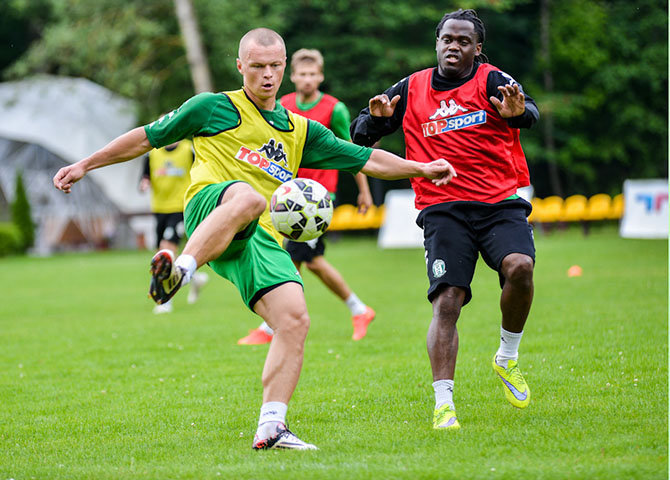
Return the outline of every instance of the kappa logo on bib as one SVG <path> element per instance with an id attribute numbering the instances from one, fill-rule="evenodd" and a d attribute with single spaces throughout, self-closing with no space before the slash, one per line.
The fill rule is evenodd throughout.
<path id="1" fill-rule="evenodd" d="M 286 168 L 288 164 L 286 153 L 284 151 L 282 142 L 276 142 L 274 138 L 271 138 L 268 142 L 262 146 L 259 150 L 260 153 L 264 153 L 267 157 L 277 162 L 282 162 Z"/>
<path id="2" fill-rule="evenodd" d="M 460 112 L 465 114 L 468 110 L 460 105 L 457 104 L 454 99 L 450 99 L 448 103 L 444 100 L 441 100 L 440 105 L 433 115 L 428 118 L 431 120 L 435 120 L 439 118 L 443 118 L 455 115 Z"/>

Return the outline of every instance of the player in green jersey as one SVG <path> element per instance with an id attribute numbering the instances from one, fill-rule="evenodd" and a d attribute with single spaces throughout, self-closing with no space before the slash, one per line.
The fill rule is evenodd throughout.
<path id="1" fill-rule="evenodd" d="M 193 136 L 196 159 L 191 171 L 191 184 L 186 194 L 185 221 L 189 238 L 180 256 L 175 261 L 170 251 L 161 250 L 152 258 L 150 295 L 159 304 L 166 302 L 191 279 L 198 267 L 208 262 L 215 272 L 235 284 L 247 306 L 265 320 L 275 331 L 262 374 L 263 400 L 253 448 L 317 449 L 314 445 L 304 442 L 288 430 L 285 420 L 287 405 L 296 387 L 302 366 L 304 345 L 309 323 L 301 280 L 288 254 L 278 243 L 279 235 L 272 228 L 267 209 L 268 199 L 276 187 L 293 176 L 300 166 L 325 169 L 332 168 L 388 179 L 424 176 L 443 186 L 457 173 L 446 160 L 440 159 L 427 163 L 408 161 L 385 151 L 361 147 L 337 138 L 322 125 L 289 112 L 276 101 L 276 94 L 282 80 L 286 64 L 286 52 L 283 40 L 276 32 L 263 28 L 251 30 L 240 39 L 237 67 L 243 78 L 243 88 L 236 91 L 198 94 L 175 111 L 148 125 L 130 130 L 88 157 L 59 170 L 53 178 L 54 186 L 67 194 L 89 170 L 129 160 L 188 136 Z"/>
<path id="2" fill-rule="evenodd" d="M 296 91 L 282 97 L 279 101 L 288 110 L 316 121 L 327 127 L 339 138 L 351 141 L 349 132 L 350 118 L 347 108 L 341 101 L 320 91 L 319 87 L 324 80 L 323 70 L 324 62 L 322 55 L 318 50 L 302 48 L 295 52 L 291 58 L 291 72 L 290 79 L 294 83 Z M 376 314 L 374 310 L 363 302 L 350 287 L 340 272 L 325 257 L 325 234 L 308 242 L 297 242 L 286 240 L 284 244 L 299 272 L 303 264 L 320 279 L 327 288 L 341 299 L 350 311 L 353 329 L 352 339 L 358 341 L 366 336 L 368 326 L 373 320 Z M 300 168 L 297 175 L 302 178 L 309 178 L 322 184 L 331 194 L 334 201 L 338 187 L 339 172 L 335 170 L 320 170 Z M 239 345 L 255 345 L 271 343 L 273 331 L 266 322 L 262 322 L 257 328 L 250 330 L 248 335 L 238 340 Z M 372 197 L 370 193 L 367 177 L 359 172 L 354 178 L 359 190 L 358 203 L 359 212 L 364 214 L 372 204 Z"/>

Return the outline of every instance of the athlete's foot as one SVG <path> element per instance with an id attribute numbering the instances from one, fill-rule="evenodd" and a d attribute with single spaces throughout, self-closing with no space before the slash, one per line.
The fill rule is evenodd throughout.
<path id="1" fill-rule="evenodd" d="M 238 340 L 237 345 L 259 345 L 271 343 L 273 336 L 268 333 L 260 327 L 255 329 L 250 330 L 248 335 Z"/>
<path id="2" fill-rule="evenodd" d="M 283 423 L 277 422 L 275 432 L 270 436 L 266 438 L 259 438 L 258 432 L 254 439 L 252 448 L 255 450 L 274 449 L 316 450 L 319 450 L 315 445 L 307 443 L 301 440 L 288 429 Z"/>
<path id="3" fill-rule="evenodd" d="M 375 319 L 376 313 L 371 307 L 367 306 L 364 313 L 358 315 L 352 316 L 353 332 L 352 339 L 357 341 L 365 337 L 367 333 L 367 329 L 369 324 Z"/>
<path id="4" fill-rule="evenodd" d="M 497 355 L 495 355 L 492 364 L 494 370 L 503 385 L 506 398 L 512 405 L 518 408 L 524 408 L 528 406 L 531 394 L 528 386 L 523 376 L 518 367 L 517 361 L 509 359 L 506 368 L 497 363 Z"/>
<path id="5" fill-rule="evenodd" d="M 181 286 L 184 276 L 184 269 L 174 266 L 174 255 L 171 250 L 163 249 L 156 253 L 152 259 L 150 271 L 151 275 L 151 279 L 149 295 L 157 304 L 165 304 L 174 296 Z"/>
<path id="6" fill-rule="evenodd" d="M 455 430 L 460 429 L 460 425 L 457 419 L 454 408 L 450 404 L 445 404 L 434 410 L 433 423 L 433 428 L 439 430 Z"/>

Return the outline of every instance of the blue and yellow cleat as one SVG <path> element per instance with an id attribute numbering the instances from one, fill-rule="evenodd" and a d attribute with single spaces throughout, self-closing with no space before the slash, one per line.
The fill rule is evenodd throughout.
<path id="1" fill-rule="evenodd" d="M 440 430 L 455 430 L 460 429 L 460 425 L 457 419 L 454 408 L 450 404 L 445 404 L 435 409 L 433 419 L 433 428 Z"/>
<path id="2" fill-rule="evenodd" d="M 518 362 L 514 360 L 508 360 L 508 364 L 507 368 L 499 366 L 496 362 L 497 356 L 494 356 L 492 364 L 493 368 L 503 385 L 506 398 L 513 406 L 521 409 L 527 407 L 530 401 L 530 390 L 523 376 L 518 367 Z"/>

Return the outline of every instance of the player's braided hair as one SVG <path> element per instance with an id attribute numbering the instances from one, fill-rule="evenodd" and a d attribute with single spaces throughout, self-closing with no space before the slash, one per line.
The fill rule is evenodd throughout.
<path id="1" fill-rule="evenodd" d="M 478 16 L 475 10 L 471 9 L 459 9 L 459 10 L 447 13 L 441 19 L 436 28 L 436 38 L 439 38 L 440 32 L 445 22 L 450 19 L 459 20 L 463 20 L 471 22 L 477 35 L 479 43 L 483 44 L 485 40 L 485 29 L 483 21 Z M 488 57 L 483 53 L 481 53 L 474 58 L 481 63 L 488 63 Z"/>

